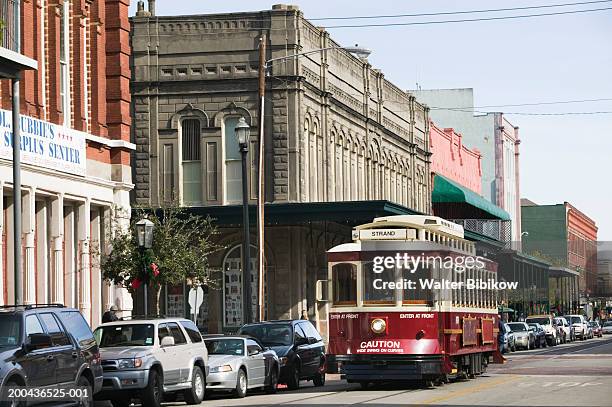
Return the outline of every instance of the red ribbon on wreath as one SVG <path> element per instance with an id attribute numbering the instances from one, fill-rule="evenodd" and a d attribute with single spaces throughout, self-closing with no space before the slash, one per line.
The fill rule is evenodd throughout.
<path id="1" fill-rule="evenodd" d="M 157 277 L 160 273 L 158 266 L 154 263 L 151 263 L 150 267 L 153 273 L 154 277 Z"/>
<path id="2" fill-rule="evenodd" d="M 131 283 L 131 287 L 134 289 L 138 289 L 140 286 L 142 282 L 139 278 L 135 278 Z"/>

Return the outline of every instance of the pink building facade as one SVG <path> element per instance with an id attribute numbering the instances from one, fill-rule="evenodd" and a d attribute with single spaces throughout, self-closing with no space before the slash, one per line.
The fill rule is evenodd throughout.
<path id="1" fill-rule="evenodd" d="M 441 175 L 466 187 L 480 195 L 482 194 L 482 180 L 481 155 L 479 151 L 475 149 L 470 149 L 463 145 L 462 140 L 462 135 L 456 132 L 451 128 L 446 128 L 442 129 L 438 127 L 432 122 L 430 122 L 430 147 L 432 154 L 431 161 L 431 170 L 433 174 Z"/>

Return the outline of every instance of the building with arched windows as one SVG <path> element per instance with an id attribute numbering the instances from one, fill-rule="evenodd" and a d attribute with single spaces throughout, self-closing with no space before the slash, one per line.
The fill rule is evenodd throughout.
<path id="1" fill-rule="evenodd" d="M 327 32 L 307 21 L 298 7 L 280 5 L 264 11 L 192 16 L 157 16 L 142 9 L 132 20 L 132 57 L 133 137 L 137 147 L 134 159 L 134 203 L 153 207 L 176 201 L 196 213 L 213 216 L 221 227 L 224 250 L 211 261 L 223 271 L 221 289 L 208 291 L 200 324 L 212 332 L 235 329 L 241 324 L 241 216 L 242 188 L 240 155 L 234 129 L 241 116 L 250 126 L 248 188 L 254 226 L 258 183 L 257 149 L 261 140 L 258 89 L 260 37 L 265 36 L 266 60 L 324 48 L 328 50 L 270 64 L 266 81 L 264 198 L 265 202 L 265 299 L 252 299 L 265 304 L 267 318 L 298 318 L 305 309 L 312 319 L 325 320 L 314 298 L 316 281 L 326 275 L 325 251 L 334 245 L 350 239 L 351 226 L 384 214 L 431 213 L 431 190 L 428 109 L 409 94 L 387 80 L 381 71 L 339 47 Z M 165 300 L 166 312 L 185 313 L 185 290 L 171 288 Z M 253 268 L 258 269 L 255 248 Z"/>

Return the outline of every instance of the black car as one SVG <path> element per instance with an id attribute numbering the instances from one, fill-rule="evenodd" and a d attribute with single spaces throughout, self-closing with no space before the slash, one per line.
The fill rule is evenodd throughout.
<path id="1" fill-rule="evenodd" d="M 542 326 L 538 323 L 529 323 L 530 330 L 535 333 L 535 347 L 539 348 L 548 346 L 547 345 L 546 334 L 546 332 Z"/>
<path id="2" fill-rule="evenodd" d="M 272 349 L 277 353 L 281 366 L 279 382 L 287 384 L 288 388 L 293 390 L 299 388 L 299 380 L 312 380 L 315 386 L 323 386 L 325 382 L 325 371 L 326 365 L 325 346 L 321 336 L 311 322 L 304 320 L 281 320 L 248 324 L 240 328 L 238 334 L 251 336 L 257 338 L 263 345 Z"/>
<path id="3" fill-rule="evenodd" d="M 53 388 L 60 386 L 76 386 L 90 388 L 88 402 L 93 402 L 93 395 L 101 389 L 103 377 L 98 347 L 88 324 L 78 310 L 60 305 L 22 305 L 18 306 L 0 306 L 0 393 L 5 401 L 8 387 Z"/>

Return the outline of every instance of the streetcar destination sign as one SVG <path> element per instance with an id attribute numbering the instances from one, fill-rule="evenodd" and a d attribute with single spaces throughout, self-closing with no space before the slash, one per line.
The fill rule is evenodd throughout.
<path id="1" fill-rule="evenodd" d="M 366 240 L 401 240 L 416 239 L 416 230 L 412 229 L 369 229 L 365 230 L 353 230 L 353 239 Z"/>

